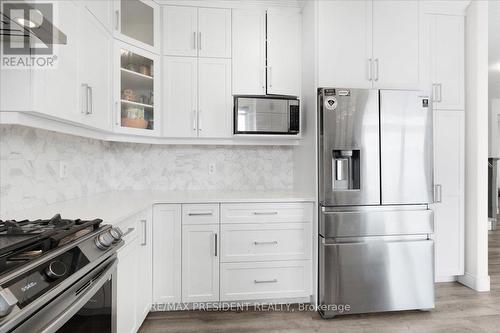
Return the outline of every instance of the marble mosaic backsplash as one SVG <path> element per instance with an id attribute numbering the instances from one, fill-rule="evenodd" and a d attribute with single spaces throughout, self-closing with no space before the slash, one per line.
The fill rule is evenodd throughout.
<path id="1" fill-rule="evenodd" d="M 281 190 L 293 189 L 293 180 L 292 147 L 202 146 L 186 146 L 156 145 L 107 142 L 14 125 L 0 125 L 0 215 L 6 212 L 73 199 L 111 190 Z M 67 178 L 60 178 L 60 161 L 67 164 Z M 216 174 L 209 175 L 209 163 L 216 163 Z"/>

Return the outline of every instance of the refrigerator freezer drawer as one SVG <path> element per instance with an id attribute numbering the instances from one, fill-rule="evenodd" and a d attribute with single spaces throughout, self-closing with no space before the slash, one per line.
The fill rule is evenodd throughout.
<path id="1" fill-rule="evenodd" d="M 319 292 L 321 313 L 323 317 L 332 317 L 342 314 L 349 314 L 375 312 L 434 308 L 434 262 L 433 258 L 434 244 L 432 240 L 390 241 L 382 241 L 378 240 L 355 243 L 325 244 L 325 239 L 320 237 L 320 271 Z M 349 311 L 338 311 L 349 305 Z"/>
<path id="2" fill-rule="evenodd" d="M 426 234 L 431 234 L 434 232 L 433 211 L 428 209 L 400 210 L 387 210 L 374 208 L 374 209 L 355 211 L 322 211 L 320 217 L 319 234 L 325 237 L 353 237 L 376 236 L 407 235 Z"/>

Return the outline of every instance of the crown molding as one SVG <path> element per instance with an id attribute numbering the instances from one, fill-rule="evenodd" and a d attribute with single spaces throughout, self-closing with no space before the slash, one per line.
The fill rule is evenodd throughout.
<path id="1" fill-rule="evenodd" d="M 204 7 L 227 8 L 262 8 L 277 7 L 298 8 L 302 8 L 306 0 L 157 0 L 155 1 L 161 5 L 174 5 L 187 6 Z"/>

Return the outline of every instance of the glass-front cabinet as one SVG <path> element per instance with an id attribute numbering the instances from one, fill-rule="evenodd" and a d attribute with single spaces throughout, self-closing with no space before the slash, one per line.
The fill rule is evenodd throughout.
<path id="1" fill-rule="evenodd" d="M 125 43 L 117 41 L 115 49 L 116 55 L 116 63 L 119 64 L 115 78 L 116 86 L 116 99 L 115 104 L 116 108 L 115 123 L 117 131 L 131 134 L 146 135 L 158 135 L 160 126 L 157 95 L 159 82 L 158 70 L 159 64 L 159 57 L 156 55 Z"/>
<path id="2" fill-rule="evenodd" d="M 159 53 L 160 17 L 160 6 L 152 0 L 115 0 L 115 33 L 117 38 L 152 52 Z"/>

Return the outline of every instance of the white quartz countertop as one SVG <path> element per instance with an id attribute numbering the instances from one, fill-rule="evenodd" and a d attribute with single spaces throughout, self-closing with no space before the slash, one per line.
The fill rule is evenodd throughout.
<path id="1" fill-rule="evenodd" d="M 316 200 L 312 194 L 304 194 L 291 191 L 170 191 L 166 192 L 154 191 L 114 191 L 39 207 L 31 208 L 16 212 L 8 213 L 0 217 L 2 220 L 11 219 L 21 220 L 26 219 L 46 219 L 60 213 L 63 218 L 78 219 L 87 219 L 102 218 L 105 224 L 115 224 L 155 204 L 194 203 L 231 203 L 252 202 L 256 203 L 275 202 L 312 202 Z"/>

